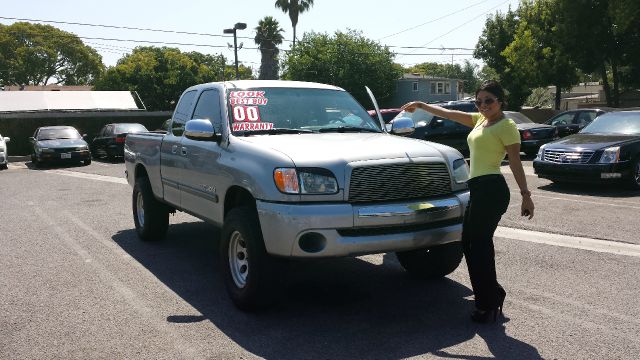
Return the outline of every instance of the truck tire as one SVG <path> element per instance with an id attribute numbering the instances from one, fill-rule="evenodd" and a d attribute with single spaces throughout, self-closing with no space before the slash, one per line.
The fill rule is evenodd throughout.
<path id="1" fill-rule="evenodd" d="M 400 263 L 408 273 L 414 276 L 425 279 L 432 279 L 444 277 L 454 271 L 460 264 L 463 254 L 462 246 L 460 242 L 454 242 L 423 249 L 419 249 L 407 251 L 395 252 Z"/>
<path id="2" fill-rule="evenodd" d="M 135 183 L 132 196 L 132 202 L 133 216 L 136 230 L 139 237 L 144 241 L 157 241 L 164 238 L 168 229 L 169 219 L 169 211 L 166 205 L 157 200 L 154 195 L 148 180 L 146 177 L 138 177 Z"/>
<path id="3" fill-rule="evenodd" d="M 220 269 L 228 292 L 236 307 L 244 311 L 255 311 L 264 309 L 274 302 L 279 289 L 277 277 L 280 260 L 268 255 L 266 251 L 260 226 L 256 211 L 248 207 L 240 207 L 231 210 L 225 217 L 220 244 L 219 257 Z"/>
<path id="4" fill-rule="evenodd" d="M 632 190 L 640 190 L 640 156 L 639 156 L 632 160 L 631 169 L 631 174 L 627 183 L 629 188 Z"/>

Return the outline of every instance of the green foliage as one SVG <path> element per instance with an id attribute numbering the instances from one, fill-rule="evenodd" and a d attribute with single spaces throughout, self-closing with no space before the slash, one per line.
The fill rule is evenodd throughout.
<path id="1" fill-rule="evenodd" d="M 382 107 L 390 101 L 395 87 L 395 82 L 402 74 L 401 67 L 393 63 L 393 55 L 388 48 L 382 46 L 378 43 L 363 37 L 360 33 L 351 30 L 346 33 L 337 31 L 333 36 L 317 33 L 306 33 L 297 46 L 290 51 L 284 61 L 284 69 L 283 78 L 291 80 L 310 81 L 331 84 L 341 87 L 348 91 L 362 104 L 366 107 L 371 103 L 364 87 L 368 86 L 374 93 Z"/>
<path id="2" fill-rule="evenodd" d="M 255 43 L 259 46 L 261 54 L 261 62 L 259 79 L 278 79 L 278 58 L 279 50 L 277 46 L 278 45 L 282 44 L 283 39 L 282 32 L 284 31 L 280 26 L 277 20 L 267 15 L 265 18 L 261 20 L 256 28 L 256 35 L 254 39 Z"/>
<path id="3" fill-rule="evenodd" d="M 92 48 L 83 44 L 77 36 L 48 25 L 35 24 L 24 22 L 19 22 L 6 26 L 0 24 L 0 71 L 0 83 L 7 85 L 46 85 L 50 83 L 69 85 L 78 85 L 91 84 L 104 70 L 101 56 Z"/>
<path id="4" fill-rule="evenodd" d="M 233 66 L 225 65 L 225 58 L 221 55 L 208 55 L 196 52 L 182 53 L 179 49 L 163 47 L 138 47 L 129 54 L 119 60 L 116 66 L 110 67 L 102 77 L 96 81 L 95 90 L 128 90 L 137 92 L 148 110 L 172 110 L 182 92 L 187 88 L 196 84 L 235 78 L 235 70 Z M 240 72 L 242 78 L 250 78 L 252 73 L 247 68 L 241 67 Z"/>
<path id="5" fill-rule="evenodd" d="M 298 22 L 299 14 L 307 11 L 314 5 L 314 0 L 275 0 L 275 7 L 281 9 L 284 13 L 288 13 L 292 24 L 293 32 L 293 47 L 295 47 L 296 41 L 296 27 Z"/>
<path id="6" fill-rule="evenodd" d="M 524 104 L 526 106 L 537 108 L 552 108 L 554 105 L 554 95 L 550 92 L 548 88 L 544 87 L 540 87 L 532 90 L 531 94 L 529 96 L 526 100 Z"/>

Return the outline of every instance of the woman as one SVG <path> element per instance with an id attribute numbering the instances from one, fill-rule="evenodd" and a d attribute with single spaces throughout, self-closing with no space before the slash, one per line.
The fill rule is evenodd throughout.
<path id="1" fill-rule="evenodd" d="M 449 119 L 472 128 L 467 138 L 470 151 L 470 173 L 468 183 L 470 191 L 470 200 L 466 211 L 463 225 L 462 244 L 475 297 L 476 310 L 471 315 L 472 321 L 484 323 L 496 320 L 498 313 L 501 313 L 506 292 L 497 281 L 493 240 L 493 235 L 502 216 L 506 211 L 510 201 L 510 191 L 500 170 L 500 166 L 506 152 L 511 170 L 519 187 L 522 196 L 521 215 L 531 219 L 534 214 L 534 206 L 520 159 L 520 136 L 514 121 L 506 118 L 502 110 L 505 103 L 503 88 L 495 81 L 486 81 L 476 92 L 476 106 L 479 113 L 468 113 L 444 108 L 416 101 L 404 105 L 401 109 L 412 112 L 419 108 L 440 117 Z"/>

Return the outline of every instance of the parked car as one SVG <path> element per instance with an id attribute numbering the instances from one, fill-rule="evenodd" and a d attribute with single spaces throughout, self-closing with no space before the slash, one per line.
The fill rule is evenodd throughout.
<path id="1" fill-rule="evenodd" d="M 143 125 L 138 123 L 113 123 L 104 125 L 96 137 L 91 141 L 91 151 L 94 157 L 104 157 L 111 159 L 124 156 L 124 145 L 127 134 L 132 133 L 148 132 L 147 128 Z"/>
<path id="2" fill-rule="evenodd" d="M 36 129 L 34 136 L 29 138 L 32 145 L 31 161 L 37 168 L 45 163 L 69 161 L 82 162 L 86 165 L 90 164 L 92 160 L 88 145 L 78 131 L 78 130 L 70 126 L 48 126 L 46 127 L 40 127 Z"/>
<path id="3" fill-rule="evenodd" d="M 598 116 L 606 112 L 600 109 L 584 109 L 578 109 L 562 112 L 554 116 L 545 122 L 545 124 L 558 127 L 558 137 L 564 137 L 578 132 L 583 128 L 594 120 Z"/>
<path id="4" fill-rule="evenodd" d="M 520 112 L 508 111 L 504 111 L 505 117 L 511 119 L 515 122 L 521 137 L 521 152 L 523 152 L 529 156 L 535 156 L 541 145 L 545 144 L 554 140 L 558 139 L 557 128 L 546 124 L 539 124 L 534 122 L 529 118 Z"/>
<path id="5" fill-rule="evenodd" d="M 9 137 L 3 137 L 0 133 L 0 169 L 7 169 L 8 167 L 8 160 L 7 143 L 11 141 Z"/>
<path id="6" fill-rule="evenodd" d="M 578 133 L 544 145 L 540 149 L 536 158 L 533 163 L 534 170 L 538 177 L 558 182 L 570 181 L 575 182 L 622 182 L 634 189 L 640 189 L 640 111 L 623 111 L 605 113 L 597 118 Z"/>

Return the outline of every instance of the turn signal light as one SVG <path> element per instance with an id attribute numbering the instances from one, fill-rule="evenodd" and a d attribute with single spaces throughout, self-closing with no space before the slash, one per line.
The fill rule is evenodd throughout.
<path id="1" fill-rule="evenodd" d="M 274 180 L 277 187 L 281 192 L 286 193 L 292 193 L 296 194 L 299 193 L 299 186 L 298 177 L 295 169 L 291 168 L 279 168 L 274 170 Z"/>

